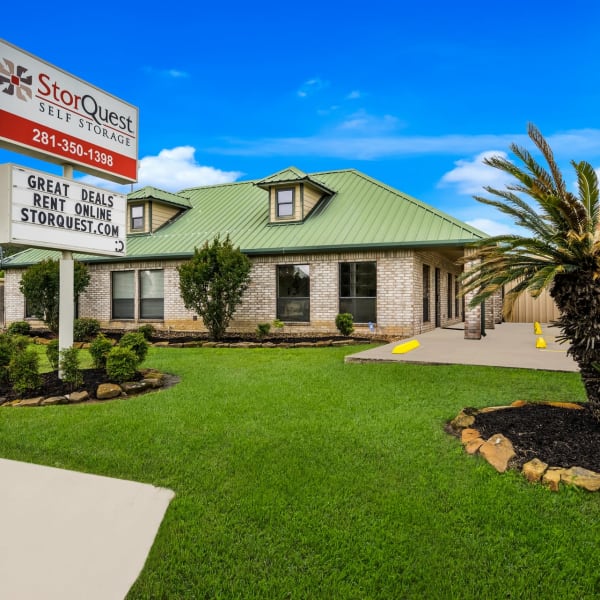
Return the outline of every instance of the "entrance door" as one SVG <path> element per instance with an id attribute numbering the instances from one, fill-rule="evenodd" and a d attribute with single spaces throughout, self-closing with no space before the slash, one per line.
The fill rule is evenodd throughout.
<path id="1" fill-rule="evenodd" d="M 440 307 L 441 309 L 440 286 L 441 272 L 439 268 L 435 268 L 434 290 L 435 296 L 435 327 L 441 327 Z"/>

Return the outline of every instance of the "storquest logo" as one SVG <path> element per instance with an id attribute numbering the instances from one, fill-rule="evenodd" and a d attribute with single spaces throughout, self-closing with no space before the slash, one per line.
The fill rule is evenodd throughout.
<path id="1" fill-rule="evenodd" d="M 11 96 L 15 96 L 22 101 L 26 101 L 32 98 L 32 91 L 30 86 L 32 85 L 32 75 L 26 75 L 27 68 L 19 65 L 15 66 L 13 61 L 3 58 L 0 64 L 0 91 Z"/>

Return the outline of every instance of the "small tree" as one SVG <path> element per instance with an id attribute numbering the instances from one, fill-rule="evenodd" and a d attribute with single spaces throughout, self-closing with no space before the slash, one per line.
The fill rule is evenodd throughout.
<path id="1" fill-rule="evenodd" d="M 47 259 L 30 267 L 24 272 L 20 284 L 20 290 L 25 297 L 32 313 L 38 318 L 43 320 L 51 331 L 55 333 L 58 331 L 59 319 L 59 290 L 60 284 L 58 260 Z M 79 262 L 74 262 L 74 301 L 76 302 L 81 292 L 88 286 L 90 279 L 86 266 Z"/>
<path id="2" fill-rule="evenodd" d="M 222 243 L 217 235 L 210 245 L 207 241 L 200 250 L 196 249 L 192 259 L 178 267 L 180 292 L 186 309 L 194 310 L 200 316 L 212 339 L 218 340 L 222 338 L 249 282 L 251 265 L 250 261 L 238 248 L 234 248 L 228 236 Z"/>

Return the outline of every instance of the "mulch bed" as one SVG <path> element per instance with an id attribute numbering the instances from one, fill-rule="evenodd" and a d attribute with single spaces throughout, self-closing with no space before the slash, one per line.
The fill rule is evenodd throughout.
<path id="1" fill-rule="evenodd" d="M 25 394 L 23 397 L 30 398 L 41 396 L 45 397 L 67 395 L 74 391 L 87 390 L 91 398 L 95 398 L 95 394 L 98 386 L 103 383 L 110 383 L 111 381 L 108 377 L 103 369 L 82 369 L 83 385 L 75 389 L 70 386 L 59 379 L 57 371 L 49 372 L 41 374 L 42 384 L 34 390 Z M 9 401 L 14 400 L 18 397 L 9 385 L 5 384 L 0 384 L 0 399 L 3 398 Z M 143 377 L 138 373 L 133 379 L 138 380 Z"/>
<path id="2" fill-rule="evenodd" d="M 510 408 L 484 413 L 477 413 L 472 427 L 480 432 L 483 438 L 487 439 L 495 434 L 502 434 L 511 441 L 517 455 L 514 464 L 519 467 L 536 457 L 551 466 L 567 468 L 577 466 L 600 473 L 600 424 L 594 420 L 590 411 L 585 407 L 581 410 L 569 409 L 541 404 L 530 403 L 520 407 Z"/>

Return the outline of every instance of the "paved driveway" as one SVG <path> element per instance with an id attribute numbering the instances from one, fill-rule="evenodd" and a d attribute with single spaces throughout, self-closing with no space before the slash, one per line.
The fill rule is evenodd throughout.
<path id="1" fill-rule="evenodd" d="M 547 324 L 542 324 L 542 336 L 536 335 L 532 324 L 512 323 L 503 323 L 486 331 L 487 335 L 479 340 L 465 340 L 462 324 L 451 328 L 439 328 L 430 332 L 347 356 L 346 362 L 382 361 L 387 362 L 409 362 L 427 364 L 462 364 L 519 368 L 558 371 L 578 371 L 578 367 L 571 357 L 566 354 L 567 346 L 556 341 L 560 330 Z M 404 354 L 393 354 L 394 348 L 411 340 L 416 340 L 420 343 L 418 347 Z M 541 337 L 546 343 L 546 349 L 536 349 L 536 341 Z"/>

